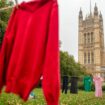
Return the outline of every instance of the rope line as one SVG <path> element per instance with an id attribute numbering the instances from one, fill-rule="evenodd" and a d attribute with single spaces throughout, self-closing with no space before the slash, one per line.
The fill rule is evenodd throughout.
<path id="1" fill-rule="evenodd" d="M 0 12 L 1 11 L 13 8 L 15 6 L 7 6 L 9 7 L 0 8 Z"/>

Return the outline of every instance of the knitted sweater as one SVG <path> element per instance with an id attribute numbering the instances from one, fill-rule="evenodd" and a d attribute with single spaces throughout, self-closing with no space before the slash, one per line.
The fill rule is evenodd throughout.
<path id="1" fill-rule="evenodd" d="M 23 99 L 26 101 L 32 89 L 36 87 L 39 81 L 41 76 L 43 76 L 42 85 L 45 97 L 47 101 L 47 105 L 58 105 L 59 101 L 60 80 L 59 71 L 59 48 L 58 27 L 58 8 L 57 1 L 51 0 L 39 0 L 37 1 L 31 1 L 26 3 L 26 2 L 21 3 L 18 7 L 18 9 L 15 7 L 10 18 L 4 37 L 2 45 L 0 52 L 0 90 L 5 84 L 6 88 L 5 91 L 9 93 L 10 92 L 17 94 Z"/>

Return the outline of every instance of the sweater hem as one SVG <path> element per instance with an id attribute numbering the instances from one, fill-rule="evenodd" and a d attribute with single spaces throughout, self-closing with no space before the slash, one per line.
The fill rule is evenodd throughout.
<path id="1" fill-rule="evenodd" d="M 7 93 L 11 93 L 15 94 L 21 98 L 25 101 L 27 101 L 27 100 L 32 89 L 33 88 L 29 87 L 27 89 L 27 85 L 23 83 L 24 84 L 21 84 L 17 83 L 17 85 L 15 84 L 8 83 L 5 89 L 6 94 Z"/>

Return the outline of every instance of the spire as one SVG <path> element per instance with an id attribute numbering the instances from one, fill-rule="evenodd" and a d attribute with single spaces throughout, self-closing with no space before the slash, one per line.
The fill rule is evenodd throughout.
<path id="1" fill-rule="evenodd" d="M 95 5 L 94 10 L 97 11 L 98 11 L 97 4 L 95 2 Z"/>
<path id="2" fill-rule="evenodd" d="M 99 17 L 101 21 L 103 20 L 102 13 L 101 15 L 101 10 L 99 16 Z"/>
<path id="3" fill-rule="evenodd" d="M 95 3 L 95 7 L 97 7 L 96 1 Z"/>
<path id="4" fill-rule="evenodd" d="M 100 17 L 102 17 L 102 14 L 100 10 Z"/>
<path id="5" fill-rule="evenodd" d="M 90 1 L 90 15 L 92 15 L 91 8 L 91 0 Z"/>
<path id="6" fill-rule="evenodd" d="M 83 19 L 82 11 L 80 7 L 79 16 L 80 17 L 78 18 Z"/>
<path id="7" fill-rule="evenodd" d="M 82 14 L 82 10 L 80 6 L 80 14 Z"/>
<path id="8" fill-rule="evenodd" d="M 94 13 L 95 14 L 93 15 L 98 16 L 98 8 L 95 2 Z"/>

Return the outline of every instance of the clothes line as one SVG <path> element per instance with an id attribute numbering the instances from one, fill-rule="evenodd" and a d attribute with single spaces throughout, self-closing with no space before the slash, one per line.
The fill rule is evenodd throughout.
<path id="1" fill-rule="evenodd" d="M 13 8 L 15 6 L 7 6 L 9 7 L 0 8 L 0 12 L 1 11 Z M 18 0 L 15 0 L 16 6 L 17 10 L 18 8 Z"/>
<path id="2" fill-rule="evenodd" d="M 0 7 L 0 11 L 1 11 L 13 8 L 15 6 L 9 6 L 1 8 Z M 15 0 L 16 6 L 18 9 L 18 0 Z"/>
<path id="3" fill-rule="evenodd" d="M 1 11 L 13 8 L 15 6 L 7 6 L 9 7 L 0 8 L 0 12 Z"/>

